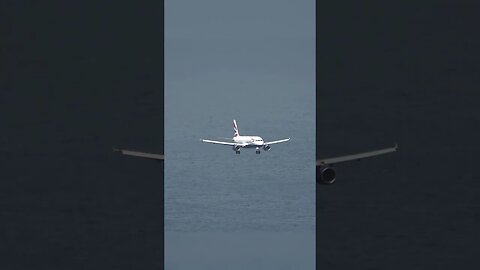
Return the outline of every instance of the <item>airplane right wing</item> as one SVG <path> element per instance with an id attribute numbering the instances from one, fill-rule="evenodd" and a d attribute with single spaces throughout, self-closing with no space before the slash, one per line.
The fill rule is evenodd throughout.
<path id="1" fill-rule="evenodd" d="M 394 147 L 381 149 L 373 151 L 366 152 L 355 154 L 337 157 L 331 158 L 321 159 L 316 161 L 316 166 L 326 165 L 340 163 L 348 161 L 357 160 L 376 156 L 394 152 L 398 150 L 398 146 L 397 143 Z"/>
<path id="2" fill-rule="evenodd" d="M 242 146 L 242 144 L 228 142 L 216 141 L 212 140 L 208 140 L 202 139 L 202 142 L 217 144 L 226 145 L 235 146 L 237 145 Z"/>
<path id="3" fill-rule="evenodd" d="M 263 143 L 266 145 L 270 145 L 280 143 L 286 142 L 290 140 L 290 138 L 286 138 L 288 139 L 284 139 L 273 141 Z"/>

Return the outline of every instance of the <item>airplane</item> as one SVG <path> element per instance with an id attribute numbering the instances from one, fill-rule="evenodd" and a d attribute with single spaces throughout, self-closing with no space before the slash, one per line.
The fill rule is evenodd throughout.
<path id="1" fill-rule="evenodd" d="M 316 182 L 320 184 L 333 184 L 336 180 L 336 172 L 333 168 L 333 165 L 349 161 L 359 160 L 395 152 L 399 149 L 396 143 L 395 146 L 387 148 L 371 151 L 348 155 L 330 158 L 320 159 L 316 160 Z M 238 152 L 240 148 L 250 148 L 255 147 L 259 152 L 262 146 L 266 151 L 270 150 L 270 144 L 285 142 L 290 139 L 286 139 L 265 143 L 264 143 L 262 138 L 257 136 L 240 136 L 238 132 L 238 127 L 234 119 L 234 134 L 233 143 L 207 140 L 202 140 L 205 142 L 222 144 L 227 145 L 232 145 L 235 151 Z M 164 161 L 164 154 L 155 154 L 114 148 L 113 151 L 126 155 L 150 159 L 160 161 Z"/>
<path id="2" fill-rule="evenodd" d="M 232 146 L 232 149 L 237 153 L 235 154 L 240 154 L 240 148 L 256 148 L 256 154 L 260 154 L 260 149 L 267 151 L 271 150 L 271 145 L 286 142 L 290 140 L 290 138 L 266 142 L 259 136 L 240 136 L 236 120 L 233 120 L 234 135 L 230 142 L 219 141 L 202 139 L 203 142 L 215 144 L 225 145 Z"/>

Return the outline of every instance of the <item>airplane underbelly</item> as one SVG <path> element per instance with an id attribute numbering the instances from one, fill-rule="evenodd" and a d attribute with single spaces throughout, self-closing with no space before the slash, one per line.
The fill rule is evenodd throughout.
<path id="1" fill-rule="evenodd" d="M 244 147 L 245 148 L 254 148 L 261 147 L 264 145 L 258 144 L 250 144 Z"/>

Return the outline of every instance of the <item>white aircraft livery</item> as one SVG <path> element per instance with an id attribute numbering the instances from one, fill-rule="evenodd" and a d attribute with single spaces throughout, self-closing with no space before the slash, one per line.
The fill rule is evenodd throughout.
<path id="1" fill-rule="evenodd" d="M 266 142 L 259 136 L 240 136 L 236 120 L 233 120 L 234 135 L 230 142 L 210 140 L 202 139 L 203 142 L 216 144 L 232 146 L 232 149 L 237 153 L 235 154 L 240 154 L 240 149 L 245 148 L 256 148 L 256 154 L 260 154 L 261 150 L 268 151 L 271 149 L 271 145 L 286 142 L 290 140 L 290 138 Z"/>

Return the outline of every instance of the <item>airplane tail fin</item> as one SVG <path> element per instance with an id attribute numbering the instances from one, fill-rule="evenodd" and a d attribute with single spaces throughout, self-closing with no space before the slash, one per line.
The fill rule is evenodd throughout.
<path id="1" fill-rule="evenodd" d="M 237 120 L 233 120 L 234 137 L 235 137 L 239 136 L 238 127 L 236 121 Z"/>

